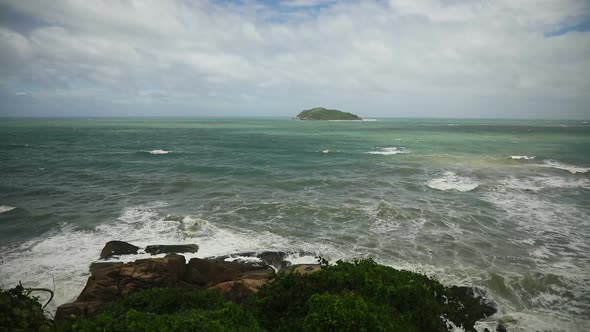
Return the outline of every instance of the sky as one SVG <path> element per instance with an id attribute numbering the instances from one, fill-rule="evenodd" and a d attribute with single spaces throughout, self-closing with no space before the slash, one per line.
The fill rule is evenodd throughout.
<path id="1" fill-rule="evenodd" d="M 338 109 L 367 117 L 429 117 L 590 119 L 590 1 L 586 0 L 265 0 L 172 1 L 142 0 L 0 0 L 0 116 L 284 116 L 294 116 L 301 110 L 318 106 Z"/>

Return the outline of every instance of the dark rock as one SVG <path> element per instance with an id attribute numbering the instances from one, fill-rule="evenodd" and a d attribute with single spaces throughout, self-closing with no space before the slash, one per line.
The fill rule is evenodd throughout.
<path id="1" fill-rule="evenodd" d="M 209 287 L 223 282 L 241 279 L 268 279 L 273 271 L 268 267 L 236 262 L 226 262 L 224 261 L 192 258 L 187 265 L 183 281 L 205 287 Z"/>
<path id="2" fill-rule="evenodd" d="M 500 322 L 500 324 L 499 322 L 496 328 L 496 332 L 507 332 L 507 330 L 505 326 Z"/>
<path id="3" fill-rule="evenodd" d="M 296 253 L 302 255 L 314 255 L 316 254 L 301 251 L 299 252 L 266 251 L 265 251 L 261 252 L 249 252 L 220 256 L 213 257 L 211 258 L 220 261 L 224 261 L 230 259 L 248 264 L 259 266 L 270 266 L 277 272 L 284 270 L 290 266 L 291 266 L 291 263 L 285 260 L 289 255 Z M 240 260 L 240 257 L 255 257 L 261 260 L 260 262 L 246 261 Z"/>
<path id="4" fill-rule="evenodd" d="M 237 303 L 241 303 L 249 296 L 257 292 L 259 288 L 268 283 L 270 281 L 267 279 L 242 279 L 238 280 L 229 281 L 217 284 L 208 289 L 214 289 L 219 291 L 221 295 L 227 299 Z"/>
<path id="5" fill-rule="evenodd" d="M 145 252 L 154 255 L 161 254 L 182 253 L 186 252 L 191 253 L 196 253 L 199 249 L 198 245 L 194 244 L 183 244 L 179 245 L 150 245 L 145 248 Z"/>
<path id="6" fill-rule="evenodd" d="M 93 315 L 97 313 L 104 307 L 108 304 L 107 303 L 97 302 L 76 302 L 72 303 L 68 303 L 60 305 L 57 309 L 54 318 L 56 320 L 76 319 L 76 318 Z"/>
<path id="7" fill-rule="evenodd" d="M 124 263 L 122 262 L 94 262 L 90 264 L 89 268 L 89 272 L 93 275 L 96 271 L 111 267 L 112 266 L 121 265 Z"/>
<path id="8" fill-rule="evenodd" d="M 465 297 L 471 297 L 479 300 L 480 307 L 485 318 L 497 313 L 497 306 L 488 296 L 486 292 L 482 289 L 477 287 L 457 286 L 453 286 L 449 288 L 452 293 L 460 298 Z"/>
<path id="9" fill-rule="evenodd" d="M 103 249 L 100 254 L 100 259 L 106 259 L 110 257 L 115 256 L 129 254 L 136 254 L 140 248 L 138 247 L 123 241 L 108 241 Z"/>

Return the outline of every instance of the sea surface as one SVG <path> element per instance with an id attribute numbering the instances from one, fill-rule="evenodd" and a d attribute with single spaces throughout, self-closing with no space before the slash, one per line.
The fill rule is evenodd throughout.
<path id="1" fill-rule="evenodd" d="M 10 288 L 20 281 L 26 286 L 55 288 L 56 296 L 49 309 L 75 298 L 86 284 L 89 263 L 96 260 L 105 241 L 118 239 L 137 244 L 198 243 L 198 257 L 262 250 L 306 251 L 332 260 L 372 256 L 378 263 L 425 273 L 449 285 L 472 285 L 484 288 L 499 305 L 500 313 L 480 326 L 495 326 L 495 321 L 503 321 L 511 331 L 590 331 L 590 123 L 583 121 L 388 119 L 373 121 L 313 122 L 284 119 L 175 118 L 149 119 L 0 119 L 0 282 Z M 291 255 L 292 262 L 313 261 L 313 256 Z"/>

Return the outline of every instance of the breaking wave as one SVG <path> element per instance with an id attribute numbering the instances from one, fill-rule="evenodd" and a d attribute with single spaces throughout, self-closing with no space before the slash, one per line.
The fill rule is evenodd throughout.
<path id="1" fill-rule="evenodd" d="M 455 190 L 461 192 L 467 192 L 473 190 L 478 187 L 478 183 L 471 179 L 466 177 L 459 176 L 453 172 L 447 171 L 440 177 L 429 180 L 426 184 L 430 188 L 443 191 L 451 190 Z"/>

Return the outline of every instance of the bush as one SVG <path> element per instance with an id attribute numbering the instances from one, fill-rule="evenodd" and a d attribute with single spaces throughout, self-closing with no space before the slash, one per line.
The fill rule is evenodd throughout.
<path id="1" fill-rule="evenodd" d="M 183 289 L 173 289 L 157 288 L 136 293 L 113 305 L 95 317 L 80 320 L 59 326 L 62 331 L 83 331 L 87 332 L 98 331 L 140 331 L 144 332 L 169 331 L 259 331 L 256 320 L 250 314 L 237 305 L 224 299 L 216 291 L 194 291 Z"/>
<path id="2" fill-rule="evenodd" d="M 50 331 L 53 329 L 51 320 L 44 316 L 44 312 L 41 305 L 36 297 L 30 297 L 25 289 L 20 284 L 14 288 L 0 291 L 0 331 Z"/>
<path id="3" fill-rule="evenodd" d="M 420 274 L 407 271 L 401 271 L 377 264 L 370 259 L 347 262 L 339 261 L 333 266 L 324 263 L 321 270 L 310 275 L 290 274 L 279 275 L 276 281 L 266 286 L 250 299 L 247 304 L 257 318 L 262 327 L 271 330 L 298 331 L 304 328 L 310 330 L 364 330 L 413 331 L 446 331 L 446 322 L 440 317 L 445 317 L 468 330 L 473 330 L 474 322 L 483 317 L 476 299 L 469 298 L 459 299 L 437 281 Z"/>

